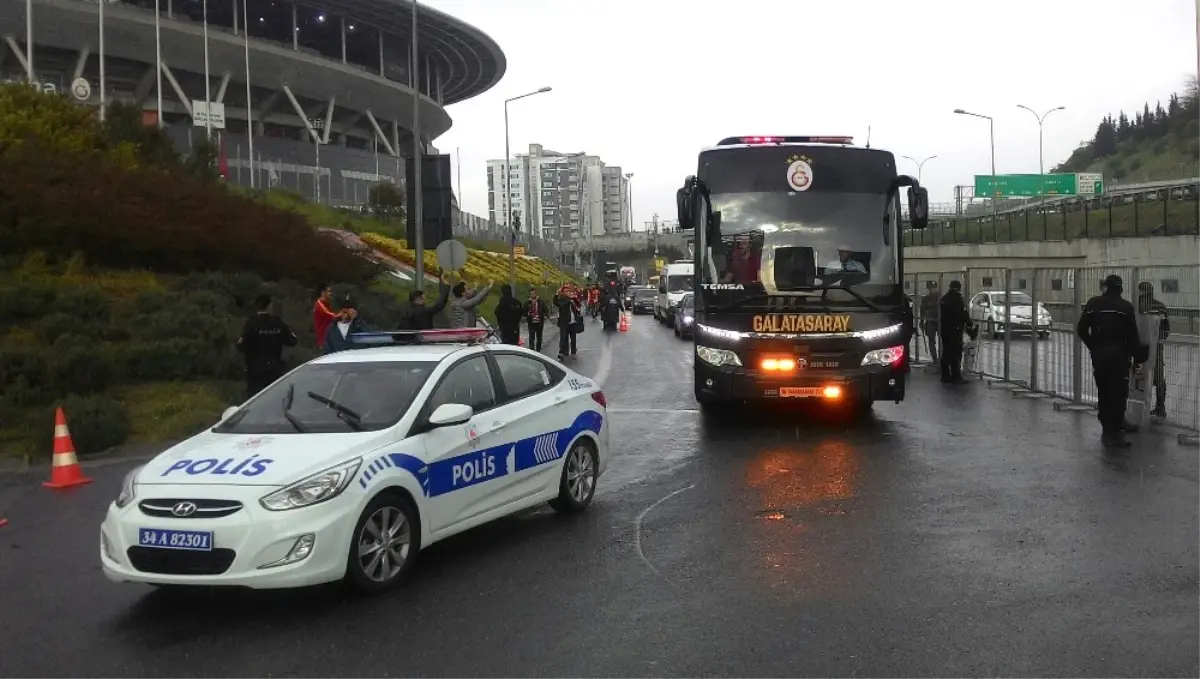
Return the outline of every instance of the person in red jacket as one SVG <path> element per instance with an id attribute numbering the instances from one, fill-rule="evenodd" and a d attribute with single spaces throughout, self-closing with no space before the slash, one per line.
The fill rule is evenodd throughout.
<path id="1" fill-rule="evenodd" d="M 327 331 L 337 317 L 332 308 L 333 290 L 328 284 L 316 288 L 318 297 L 314 304 L 313 313 L 313 328 L 316 339 L 317 348 L 323 350 Z"/>

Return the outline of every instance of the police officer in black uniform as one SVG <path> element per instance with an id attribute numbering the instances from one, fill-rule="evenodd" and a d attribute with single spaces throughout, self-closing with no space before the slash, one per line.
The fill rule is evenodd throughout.
<path id="1" fill-rule="evenodd" d="M 1139 370 L 1148 356 L 1148 346 L 1141 342 L 1133 305 L 1121 297 L 1123 282 L 1120 276 L 1108 275 L 1103 282 L 1103 293 L 1088 300 L 1077 325 L 1077 334 L 1090 352 L 1098 396 L 1098 418 L 1103 428 L 1102 443 L 1112 447 L 1127 447 L 1131 445 L 1124 437 L 1124 431 L 1132 428 L 1125 420 L 1130 364 L 1132 359 Z"/>
<path id="2" fill-rule="evenodd" d="M 963 352 L 963 334 L 970 322 L 969 316 L 964 299 L 961 293 L 961 282 L 951 280 L 948 292 L 941 298 L 939 306 L 939 333 L 942 345 L 941 368 L 941 382 L 946 383 L 960 383 L 964 382 L 961 372 L 961 364 Z"/>
<path id="3" fill-rule="evenodd" d="M 246 363 L 247 399 L 251 398 L 284 374 L 285 366 L 282 359 L 283 346 L 293 347 L 297 345 L 297 338 L 283 320 L 272 314 L 272 301 L 270 295 L 258 295 L 255 301 L 257 313 L 246 321 L 241 337 L 237 341 L 237 349 L 244 354 Z"/>

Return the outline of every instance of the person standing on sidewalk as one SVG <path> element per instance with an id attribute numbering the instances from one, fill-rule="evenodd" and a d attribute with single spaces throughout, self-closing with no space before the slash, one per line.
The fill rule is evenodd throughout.
<path id="1" fill-rule="evenodd" d="M 1103 282 L 1103 293 L 1088 300 L 1084 307 L 1076 329 L 1080 339 L 1090 352 L 1098 400 L 1098 418 L 1103 428 L 1102 443 L 1110 447 L 1127 447 L 1132 444 L 1124 437 L 1124 432 L 1133 428 L 1125 420 L 1129 385 L 1130 361 L 1134 361 L 1135 369 L 1140 371 L 1148 353 L 1148 346 L 1141 343 L 1133 305 L 1121 297 L 1124 283 L 1119 275 L 1108 275 Z"/>
<path id="2" fill-rule="evenodd" d="M 964 382 L 961 372 L 961 364 L 963 352 L 963 335 L 970 321 L 964 299 L 961 293 L 961 282 L 951 280 L 948 292 L 941 298 L 939 306 L 939 336 L 942 344 L 941 367 L 941 382 L 955 384 Z"/>
<path id="3" fill-rule="evenodd" d="M 1139 282 L 1138 313 L 1148 315 L 1159 316 L 1158 341 L 1154 364 L 1153 380 L 1155 389 L 1155 406 L 1151 414 L 1159 418 L 1166 418 L 1165 402 L 1167 389 L 1165 378 L 1165 342 L 1170 332 L 1169 314 L 1167 306 L 1153 297 L 1153 284 L 1147 281 Z"/>
<path id="4" fill-rule="evenodd" d="M 283 346 L 292 347 L 297 346 L 297 338 L 284 321 L 272 313 L 272 298 L 264 293 L 255 299 L 256 314 L 246 321 L 243 331 L 237 342 L 237 350 L 244 355 L 246 366 L 247 400 L 253 397 L 283 375 L 287 370 L 282 358 Z"/>
<path id="5" fill-rule="evenodd" d="M 490 282 L 483 288 L 468 296 L 466 283 L 460 280 L 452 289 L 453 296 L 450 303 L 451 328 L 475 328 L 477 323 L 477 315 L 474 309 L 485 300 L 490 293 L 494 283 Z"/>
<path id="6" fill-rule="evenodd" d="M 920 299 L 921 326 L 932 363 L 936 364 L 939 362 L 938 345 L 939 324 L 938 320 L 939 302 L 937 294 L 937 283 L 929 280 L 926 284 L 927 292 Z"/>
<path id="7" fill-rule="evenodd" d="M 324 351 L 324 342 L 328 329 L 338 315 L 332 310 L 333 290 L 327 283 L 317 287 L 317 297 L 313 309 L 313 329 L 318 350 Z"/>
<path id="8" fill-rule="evenodd" d="M 569 356 L 573 358 L 577 355 L 577 341 L 576 336 L 583 323 L 578 294 L 571 288 L 564 286 L 554 300 L 558 311 L 559 345 L 558 360 L 563 361 Z"/>
<path id="9" fill-rule="evenodd" d="M 500 297 L 495 310 L 495 316 L 502 344 L 519 345 L 520 341 L 520 325 L 524 310 L 524 306 L 514 297 L 512 286 L 506 283 L 501 286 Z"/>
<path id="10" fill-rule="evenodd" d="M 409 292 L 409 306 L 402 311 L 397 326 L 398 330 L 426 330 L 434 328 L 434 319 L 446 306 L 450 289 L 443 274 L 439 279 L 440 294 L 436 302 L 432 306 L 426 305 L 426 295 L 421 289 L 415 289 Z"/>
<path id="11" fill-rule="evenodd" d="M 542 348 L 544 323 L 549 313 L 548 307 L 544 301 L 540 300 L 536 289 L 531 289 L 529 293 L 529 299 L 524 309 L 524 315 L 528 324 L 528 348 L 540 352 Z"/>

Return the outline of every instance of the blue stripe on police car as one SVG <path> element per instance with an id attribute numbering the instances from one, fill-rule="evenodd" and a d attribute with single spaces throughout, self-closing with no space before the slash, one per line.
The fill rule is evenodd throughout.
<path id="1" fill-rule="evenodd" d="M 401 453 L 392 453 L 376 460 L 387 458 L 384 464 L 408 471 L 420 484 L 426 497 L 435 497 L 559 460 L 566 454 L 566 448 L 581 432 L 588 431 L 599 434 L 604 417 L 596 411 L 587 411 L 579 415 L 571 426 L 558 431 L 546 433 L 453 457 L 427 464 L 417 457 Z M 381 469 L 372 463 L 359 479 L 360 487 L 365 490 Z"/>

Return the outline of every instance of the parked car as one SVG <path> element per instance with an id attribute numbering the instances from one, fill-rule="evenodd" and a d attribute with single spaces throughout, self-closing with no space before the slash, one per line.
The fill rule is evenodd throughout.
<path id="1" fill-rule="evenodd" d="M 1042 303 L 1037 303 L 1036 319 L 1033 310 L 1033 300 L 1027 293 L 1016 291 L 1007 293 L 1003 291 L 981 291 L 971 298 L 968 307 L 970 318 L 980 327 L 981 331 L 988 334 L 993 338 L 1000 338 L 1005 333 L 1006 311 L 1007 306 L 1008 323 L 1014 333 L 1022 332 L 1027 333 L 1033 332 L 1035 325 L 1040 338 L 1048 338 L 1052 327 L 1052 321 L 1050 313 Z"/>

